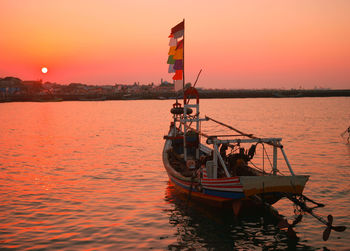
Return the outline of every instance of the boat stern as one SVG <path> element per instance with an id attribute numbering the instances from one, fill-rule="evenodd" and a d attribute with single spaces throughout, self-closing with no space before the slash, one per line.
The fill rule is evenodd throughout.
<path id="1" fill-rule="evenodd" d="M 305 185 L 309 178 L 309 176 L 305 175 L 295 175 L 291 176 L 240 176 L 240 183 L 242 184 L 244 193 L 247 197 L 259 194 L 270 193 L 288 193 L 292 194 L 301 195 L 304 189 Z"/>

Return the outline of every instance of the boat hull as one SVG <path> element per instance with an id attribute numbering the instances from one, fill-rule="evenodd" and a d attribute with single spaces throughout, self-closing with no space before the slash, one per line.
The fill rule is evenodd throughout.
<path id="1" fill-rule="evenodd" d="M 214 207 L 231 207 L 234 200 L 234 199 L 227 198 L 208 194 L 203 191 L 199 192 L 195 187 L 191 188 L 191 183 L 185 185 L 181 182 L 180 182 L 175 178 L 170 175 L 169 174 L 169 178 L 170 182 L 174 185 L 175 189 L 183 195 L 185 199 L 190 200 L 188 199 L 193 200 L 198 202 L 202 202 L 206 204 L 208 204 Z"/>
<path id="2" fill-rule="evenodd" d="M 244 193 L 246 196 L 250 196 L 258 194 L 275 192 L 297 194 L 302 194 L 305 185 L 308 180 L 309 176 L 299 175 L 292 176 L 241 176 L 240 179 L 241 184 L 243 185 Z"/>
<path id="3" fill-rule="evenodd" d="M 166 140 L 163 151 L 163 162 L 169 178 L 176 190 L 184 194 L 187 194 L 188 198 L 199 201 L 204 202 L 213 206 L 222 207 L 231 206 L 240 200 L 240 204 L 251 204 L 251 202 L 256 195 L 263 196 L 265 201 L 270 204 L 273 204 L 283 197 L 283 193 L 301 194 L 308 179 L 308 176 L 241 176 L 226 178 L 211 179 L 207 177 L 205 165 L 201 167 L 201 174 L 198 174 L 193 177 L 186 177 L 177 171 L 170 163 L 168 156 L 168 152 L 171 147 L 171 140 Z"/>

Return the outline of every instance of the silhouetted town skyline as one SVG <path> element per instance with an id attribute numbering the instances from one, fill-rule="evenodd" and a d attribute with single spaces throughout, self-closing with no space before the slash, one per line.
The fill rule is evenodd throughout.
<path id="1" fill-rule="evenodd" d="M 181 92 L 176 94 L 174 91 L 174 84 L 161 79 L 159 84 L 150 83 L 148 84 L 142 84 L 135 82 L 131 85 L 124 84 L 104 85 L 89 85 L 82 83 L 71 83 L 67 85 L 41 81 L 43 80 L 22 80 L 16 77 L 0 78 L 0 101 L 4 102 L 17 101 L 49 101 L 72 100 L 91 100 L 124 99 L 171 99 L 177 96 L 181 97 Z M 202 98 L 233 98 L 266 97 L 274 97 L 278 98 L 287 97 L 342 96 L 350 96 L 350 90 L 335 90 L 320 88 L 316 88 L 307 90 L 303 88 L 286 90 L 282 89 L 257 89 L 253 90 L 243 89 L 206 89 L 197 87 Z M 187 82 L 186 87 L 192 84 Z"/>

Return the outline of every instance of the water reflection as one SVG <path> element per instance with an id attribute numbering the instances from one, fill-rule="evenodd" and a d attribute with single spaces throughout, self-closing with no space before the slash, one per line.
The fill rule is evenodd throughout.
<path id="1" fill-rule="evenodd" d="M 169 219 L 169 223 L 176 228 L 176 233 L 177 241 L 168 246 L 169 250 L 199 249 L 197 248 L 228 250 L 247 250 L 266 249 L 283 250 L 287 249 L 298 250 L 313 250 L 315 249 L 298 242 L 300 240 L 290 240 L 285 232 L 277 228 L 275 219 L 270 216 L 261 214 L 259 215 L 252 215 L 236 218 L 230 209 L 221 209 L 213 208 L 191 201 L 188 204 L 188 198 L 177 192 L 173 185 L 169 182 L 166 190 L 165 201 L 173 205 L 173 208 L 168 210 Z"/>

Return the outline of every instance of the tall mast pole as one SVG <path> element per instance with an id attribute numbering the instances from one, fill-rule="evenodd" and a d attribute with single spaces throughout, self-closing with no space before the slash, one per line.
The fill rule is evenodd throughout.
<path id="1" fill-rule="evenodd" d="M 183 90 L 184 108 L 184 112 L 183 116 L 184 120 L 184 137 L 183 141 L 184 151 L 184 160 L 187 161 L 187 145 L 186 141 L 187 127 L 187 112 L 185 98 L 185 93 L 184 95 L 185 89 L 184 91 L 185 85 L 185 63 L 184 65 L 185 60 L 184 56 L 185 48 L 185 19 L 183 19 L 183 40 Z"/>
<path id="2" fill-rule="evenodd" d="M 183 42 L 183 91 L 184 93 L 185 81 L 185 66 L 184 62 L 185 62 L 184 58 L 185 46 L 185 19 L 183 19 L 184 27 Z"/>

